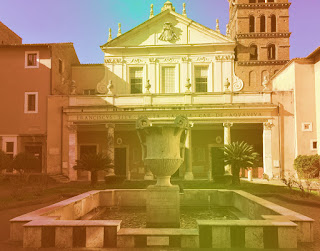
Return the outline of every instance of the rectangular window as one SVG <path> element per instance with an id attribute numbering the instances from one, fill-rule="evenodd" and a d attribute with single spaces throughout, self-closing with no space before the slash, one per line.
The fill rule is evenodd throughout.
<path id="1" fill-rule="evenodd" d="M 196 67 L 195 68 L 195 82 L 196 92 L 207 92 L 208 76 L 208 66 L 198 66 Z"/>
<path id="2" fill-rule="evenodd" d="M 62 74 L 63 70 L 63 63 L 61 59 L 59 59 L 59 73 Z"/>
<path id="3" fill-rule="evenodd" d="M 38 93 L 36 92 L 26 92 L 25 95 L 25 105 L 24 109 L 25 113 L 38 113 Z"/>
<path id="4" fill-rule="evenodd" d="M 10 159 L 13 159 L 14 157 L 17 153 L 17 137 L 15 136 L 3 136 L 2 139 L 2 150 L 7 154 Z M 7 171 L 11 171 L 13 170 L 7 169 Z"/>
<path id="5" fill-rule="evenodd" d="M 138 94 L 142 93 L 143 77 L 143 67 L 134 67 L 130 68 L 130 74 L 129 79 L 130 77 L 131 94 Z"/>
<path id="6" fill-rule="evenodd" d="M 162 93 L 175 93 L 175 67 L 162 67 Z"/>
<path id="7" fill-rule="evenodd" d="M 39 52 L 37 51 L 29 51 L 25 52 L 25 68 L 39 68 Z"/>
<path id="8" fill-rule="evenodd" d="M 312 126 L 312 122 L 306 122 L 302 123 L 302 131 L 306 131 L 305 132 L 307 131 L 312 132 L 313 131 Z"/>
<path id="9" fill-rule="evenodd" d="M 317 150 L 317 140 L 311 140 L 311 148 L 310 146 L 311 150 Z"/>

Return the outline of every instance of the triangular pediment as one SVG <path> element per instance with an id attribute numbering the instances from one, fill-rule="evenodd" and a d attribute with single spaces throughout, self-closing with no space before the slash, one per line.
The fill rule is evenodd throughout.
<path id="1" fill-rule="evenodd" d="M 102 48 L 115 47 L 128 47 L 151 46 L 161 46 L 180 45 L 195 44 L 199 45 L 204 44 L 226 44 L 235 43 L 235 41 L 219 32 L 206 27 L 186 17 L 171 10 L 166 10 L 129 31 L 101 46 Z"/>

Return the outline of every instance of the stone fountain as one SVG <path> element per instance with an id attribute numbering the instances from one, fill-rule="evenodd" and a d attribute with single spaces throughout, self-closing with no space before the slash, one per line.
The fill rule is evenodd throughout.
<path id="1" fill-rule="evenodd" d="M 162 123 L 152 124 L 148 118 L 142 117 L 137 120 L 136 127 L 142 148 L 143 159 L 145 165 L 156 177 L 157 181 L 156 185 L 149 186 L 147 189 L 146 207 L 147 213 L 147 228 L 180 228 L 180 205 L 179 186 L 173 186 L 170 181 L 171 176 L 179 169 L 184 160 L 184 149 L 186 137 L 186 133 L 189 128 L 189 122 L 187 118 L 183 116 L 177 116 L 173 123 Z"/>

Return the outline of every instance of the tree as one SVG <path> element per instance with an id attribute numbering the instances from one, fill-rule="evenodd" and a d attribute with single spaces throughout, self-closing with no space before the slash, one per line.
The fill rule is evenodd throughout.
<path id="1" fill-rule="evenodd" d="M 4 151 L 0 150 L 0 171 L 5 169 L 9 169 L 9 167 L 11 163 L 10 164 L 10 159 L 6 153 Z"/>
<path id="2" fill-rule="evenodd" d="M 76 160 L 76 164 L 73 168 L 77 170 L 85 170 L 90 172 L 91 174 L 91 185 L 93 186 L 97 183 L 98 177 L 98 171 L 105 171 L 111 168 L 111 161 L 109 157 L 100 153 L 96 154 L 97 153 L 89 153 L 91 154 L 86 154 L 82 155 L 80 159 Z"/>
<path id="3" fill-rule="evenodd" d="M 224 146 L 224 163 L 225 165 L 229 165 L 231 166 L 232 176 L 232 183 L 236 185 L 240 184 L 240 169 L 243 168 L 248 169 L 246 168 L 254 166 L 254 163 L 257 162 L 259 155 L 258 153 L 254 152 L 253 146 L 250 145 L 243 141 L 241 142 L 233 142 L 230 144 Z"/>
<path id="4" fill-rule="evenodd" d="M 39 161 L 41 161 L 32 154 L 25 152 L 21 152 L 16 155 L 13 160 L 12 163 L 11 167 L 15 170 L 19 172 L 21 174 L 30 173 L 35 170 L 36 170 L 39 165 Z"/>

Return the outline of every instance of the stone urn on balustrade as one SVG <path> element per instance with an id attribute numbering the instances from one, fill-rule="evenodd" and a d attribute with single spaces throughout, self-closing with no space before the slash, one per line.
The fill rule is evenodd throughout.
<path id="1" fill-rule="evenodd" d="M 152 123 L 148 118 L 144 117 L 139 118 L 136 123 L 136 127 L 142 149 L 142 157 L 146 168 L 150 170 L 157 179 L 156 185 L 148 187 L 146 200 L 147 210 L 147 227 L 158 227 L 162 228 L 173 227 L 180 227 L 180 206 L 179 187 L 171 185 L 170 178 L 177 171 L 184 161 L 185 143 L 187 132 L 189 128 L 189 122 L 187 118 L 183 116 L 177 116 L 173 122 L 169 122 L 165 121 Z"/>

